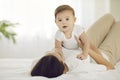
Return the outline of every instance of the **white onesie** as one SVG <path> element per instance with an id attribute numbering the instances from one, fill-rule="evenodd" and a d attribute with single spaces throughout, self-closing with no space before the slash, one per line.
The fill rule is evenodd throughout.
<path id="1" fill-rule="evenodd" d="M 74 36 L 80 37 L 80 35 L 84 32 L 84 28 L 78 25 L 75 25 L 72 32 L 72 37 L 69 39 L 66 38 L 63 32 L 59 30 L 56 32 L 55 39 L 59 41 L 62 41 L 64 43 L 62 44 L 63 46 L 64 47 L 68 49 L 78 49 L 79 47 L 76 40 L 75 40 Z"/>

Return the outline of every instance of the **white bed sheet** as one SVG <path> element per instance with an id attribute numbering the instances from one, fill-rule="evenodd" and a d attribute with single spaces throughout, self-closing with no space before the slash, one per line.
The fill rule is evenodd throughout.
<path id="1" fill-rule="evenodd" d="M 105 71 L 107 70 L 99 71 L 91 71 L 85 72 L 86 71 L 79 72 L 81 71 L 76 71 L 70 72 L 66 74 L 64 74 L 56 78 L 47 78 L 39 76 L 40 77 L 31 77 L 30 74 L 31 67 L 33 63 L 34 59 L 0 59 L 0 80 L 120 80 L 120 63 L 119 61 L 115 67 L 117 68 L 113 70 L 111 70 Z M 93 67 L 89 66 L 89 69 L 96 68 L 92 66 Z M 74 70 L 77 69 L 76 67 Z M 68 54 L 71 55 L 73 54 Z"/>
<path id="2" fill-rule="evenodd" d="M 105 71 L 97 72 L 93 71 L 95 72 L 79 72 L 81 73 L 77 72 L 69 73 L 61 75 L 60 77 L 54 78 L 49 79 L 44 77 L 31 77 L 29 73 L 30 72 L 32 60 L 28 59 L 1 59 L 0 62 L 0 80 L 120 80 L 120 62 L 116 65 L 116 69 L 114 70 Z"/>

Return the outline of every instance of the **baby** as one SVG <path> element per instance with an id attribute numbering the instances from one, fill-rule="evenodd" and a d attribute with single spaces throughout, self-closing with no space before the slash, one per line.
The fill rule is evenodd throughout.
<path id="1" fill-rule="evenodd" d="M 77 58 L 82 59 L 82 60 L 87 58 L 88 53 L 89 43 L 88 38 L 84 30 L 85 29 L 78 25 L 75 25 L 76 18 L 75 15 L 73 8 L 68 5 L 62 5 L 58 7 L 57 7 L 55 11 L 55 22 L 57 25 L 59 29 L 56 33 L 55 38 L 55 46 L 56 52 L 61 52 L 62 54 L 62 47 L 69 49 L 79 49 L 80 46 L 79 46 L 77 41 L 76 38 L 79 38 L 80 43 L 84 45 L 84 47 L 82 49 L 82 55 L 81 53 L 77 55 Z"/>

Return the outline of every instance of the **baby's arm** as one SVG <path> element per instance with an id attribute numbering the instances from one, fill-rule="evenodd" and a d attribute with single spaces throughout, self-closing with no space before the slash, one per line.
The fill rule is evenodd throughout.
<path id="1" fill-rule="evenodd" d="M 88 38 L 85 32 L 83 32 L 79 38 L 78 37 L 77 42 L 81 42 L 81 44 L 84 46 L 82 47 L 83 53 L 78 55 L 77 57 L 81 59 L 86 59 L 88 54 L 89 44 Z M 79 44 L 80 43 L 78 43 L 78 44 Z"/>
<path id="2" fill-rule="evenodd" d="M 62 42 L 57 40 L 55 40 L 55 52 L 59 53 L 64 60 L 64 58 L 62 50 Z"/>

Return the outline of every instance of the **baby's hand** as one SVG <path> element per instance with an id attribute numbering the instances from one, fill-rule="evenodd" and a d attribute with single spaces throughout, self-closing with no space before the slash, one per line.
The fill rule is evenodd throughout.
<path id="1" fill-rule="evenodd" d="M 82 60 L 86 59 L 88 55 L 86 54 L 81 53 L 83 54 L 79 54 L 78 53 L 77 58 Z"/>

